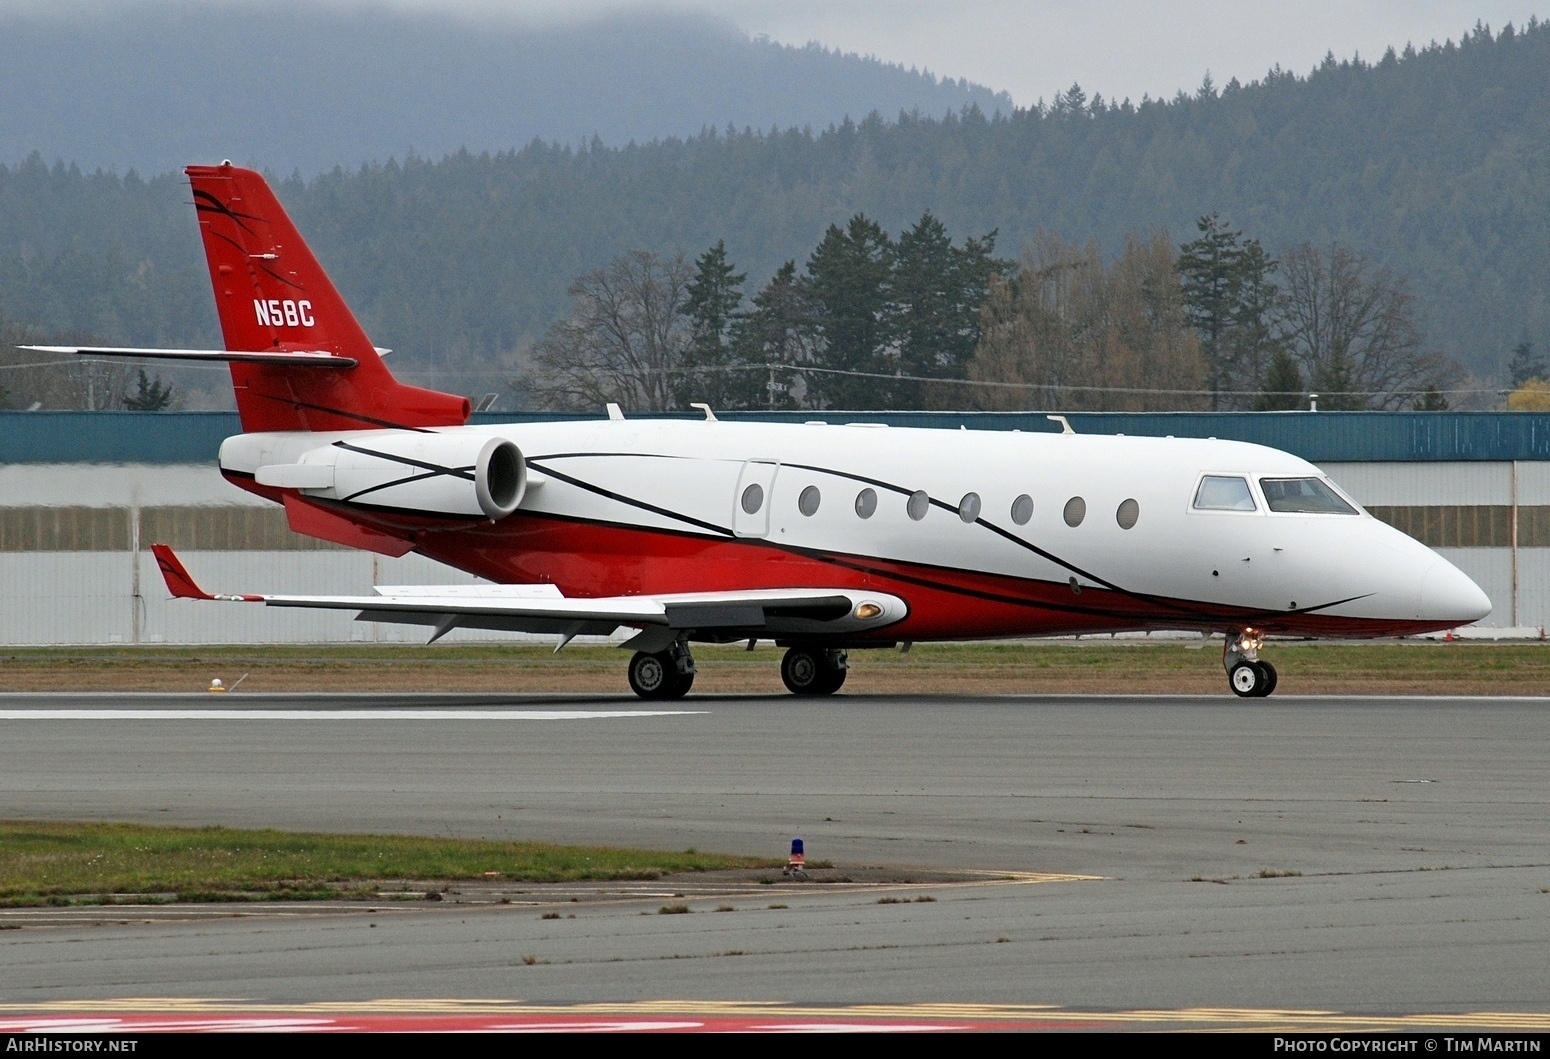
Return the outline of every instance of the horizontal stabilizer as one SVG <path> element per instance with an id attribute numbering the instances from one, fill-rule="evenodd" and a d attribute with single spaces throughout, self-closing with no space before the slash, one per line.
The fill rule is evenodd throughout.
<path id="1" fill-rule="evenodd" d="M 341 369 L 357 367 L 357 359 L 324 351 L 288 351 L 284 350 L 242 351 L 116 347 L 44 346 L 28 345 L 17 347 L 30 351 L 91 356 L 160 359 L 216 363 L 238 362 Z"/>

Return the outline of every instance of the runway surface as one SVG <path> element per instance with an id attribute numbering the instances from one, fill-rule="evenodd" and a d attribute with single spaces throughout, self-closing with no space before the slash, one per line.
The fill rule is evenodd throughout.
<path id="1" fill-rule="evenodd" d="M 722 1014 L 888 1012 L 888 1020 L 988 1018 L 1003 1024 L 1311 1026 L 1550 1025 L 1550 774 L 1550 700 L 1122 697 L 689 698 L 663 711 L 620 696 L 0 696 L 0 817 L 508 837 L 779 856 L 801 834 L 811 860 L 983 873 L 955 884 L 837 887 L 785 882 L 731 891 L 647 888 L 584 895 L 553 890 L 499 902 L 192 910 L 34 910 L 1 915 L 0 954 L 0 1017 L 157 1011 L 207 1018 L 243 1004 L 292 1016 L 438 1009 L 481 1001 L 499 1018 L 599 1010 L 644 1019 Z M 679 891 L 693 915 L 656 914 Z"/>

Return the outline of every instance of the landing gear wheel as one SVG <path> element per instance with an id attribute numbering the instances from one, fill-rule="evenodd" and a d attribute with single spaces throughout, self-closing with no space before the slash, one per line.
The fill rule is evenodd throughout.
<path id="1" fill-rule="evenodd" d="M 1247 627 L 1235 635 L 1229 633 L 1224 644 L 1223 665 L 1228 675 L 1230 688 L 1238 697 L 1265 697 L 1273 692 L 1278 682 L 1277 671 L 1273 665 L 1258 658 L 1258 651 L 1263 647 L 1264 637 L 1261 631 Z"/>
<path id="2" fill-rule="evenodd" d="M 628 666 L 628 678 L 632 690 L 642 699 L 661 700 L 682 698 L 690 689 L 694 680 L 693 669 L 686 673 L 679 672 L 678 661 L 671 652 L 646 653 L 637 651 Z"/>
<path id="3" fill-rule="evenodd" d="M 790 648 L 784 656 L 781 667 L 781 676 L 788 690 L 799 696 L 821 696 L 833 694 L 843 685 L 847 674 L 845 651 L 802 646 Z"/>
<path id="4" fill-rule="evenodd" d="M 1262 697 L 1266 697 L 1273 693 L 1278 683 L 1278 675 L 1274 666 L 1269 661 L 1259 661 L 1255 663 L 1264 671 L 1265 681 L 1264 689 L 1258 694 Z"/>
<path id="5" fill-rule="evenodd" d="M 1230 685 L 1234 693 L 1240 697 L 1261 697 L 1268 693 L 1267 688 L 1270 679 L 1264 670 L 1261 663 L 1250 661 L 1242 661 L 1233 667 L 1229 674 Z"/>

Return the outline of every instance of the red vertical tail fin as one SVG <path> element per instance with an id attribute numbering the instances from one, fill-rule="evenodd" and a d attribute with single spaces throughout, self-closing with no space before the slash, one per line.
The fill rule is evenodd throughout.
<path id="1" fill-rule="evenodd" d="M 187 167 L 226 347 L 230 351 L 323 351 L 356 360 L 354 368 L 327 370 L 281 364 L 231 362 L 230 366 L 243 431 L 332 430 L 459 425 L 467 421 L 471 405 L 466 398 L 405 385 L 395 379 L 260 174 L 224 164 Z"/>

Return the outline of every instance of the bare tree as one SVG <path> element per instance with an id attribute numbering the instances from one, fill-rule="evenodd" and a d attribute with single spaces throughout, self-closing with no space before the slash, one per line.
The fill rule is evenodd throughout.
<path id="1" fill-rule="evenodd" d="M 544 339 L 534 347 L 532 358 L 535 369 L 524 386 L 543 407 L 576 410 L 597 407 L 610 401 L 638 410 L 661 411 L 676 407 L 692 331 L 689 319 L 681 313 L 694 270 L 682 253 L 666 259 L 647 250 L 631 250 L 614 259 L 608 266 L 579 276 L 568 289 L 573 303 L 570 314 L 552 325 Z"/>
<path id="2" fill-rule="evenodd" d="M 36 352 L 19 348 L 26 344 L 101 344 L 94 336 L 78 332 L 48 333 L 37 327 L 0 320 L 0 407 L 29 408 L 35 405 L 50 410 L 108 410 L 124 408 L 124 395 L 135 370 L 124 362 Z"/>
<path id="3" fill-rule="evenodd" d="M 1206 365 L 1188 319 L 1176 269 L 1176 252 L 1166 233 L 1131 234 L 1119 259 L 1106 268 L 1096 243 L 1078 246 L 1042 232 L 1025 254 L 1019 273 L 1009 281 L 995 279 L 983 313 L 983 337 L 970 368 L 970 377 L 980 382 L 1012 384 L 981 389 L 979 399 L 983 407 L 1000 409 L 1053 408 L 1104 410 L 1152 410 L 1201 407 L 1205 403 Z"/>
<path id="4" fill-rule="evenodd" d="M 1458 378 L 1458 366 L 1442 355 L 1424 350 L 1424 337 L 1415 320 L 1413 301 L 1404 278 L 1371 263 L 1363 254 L 1337 243 L 1321 250 L 1305 243 L 1283 257 L 1281 272 L 1280 337 L 1301 365 L 1310 390 L 1320 394 L 1320 406 L 1335 409 L 1396 409 L 1417 404 L 1428 390 L 1440 390 Z"/>

